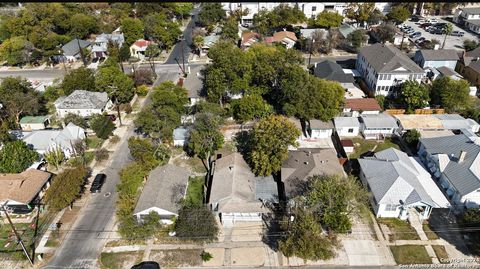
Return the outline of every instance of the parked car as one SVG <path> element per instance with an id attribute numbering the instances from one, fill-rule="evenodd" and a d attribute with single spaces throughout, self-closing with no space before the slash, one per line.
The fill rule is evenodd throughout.
<path id="1" fill-rule="evenodd" d="M 429 22 L 428 21 L 424 19 L 422 19 L 418 20 L 415 24 L 421 24 Z"/>
<path id="2" fill-rule="evenodd" d="M 404 32 L 406 32 L 410 30 L 414 30 L 409 26 L 408 26 L 404 28 L 402 28 L 403 33 Z"/>
<path id="3" fill-rule="evenodd" d="M 160 267 L 158 263 L 153 261 L 144 261 L 146 262 L 141 262 L 141 263 L 132 267 L 131 269 L 160 269 Z"/>
<path id="4" fill-rule="evenodd" d="M 451 35 L 453 36 L 457 36 L 462 37 L 464 36 L 465 32 L 459 31 L 452 31 Z"/>
<path id="5" fill-rule="evenodd" d="M 434 23 L 438 23 L 438 20 L 436 19 L 430 19 L 426 21 L 429 21 L 427 22 Z"/>
<path id="6" fill-rule="evenodd" d="M 420 32 L 416 32 L 409 35 L 411 36 L 408 37 L 413 38 L 417 38 L 421 36 L 421 33 Z"/>
<path id="7" fill-rule="evenodd" d="M 436 28 L 433 30 L 433 34 L 435 34 L 440 35 L 445 34 L 445 29 Z"/>
<path id="8" fill-rule="evenodd" d="M 414 22 L 417 22 L 421 19 L 417 16 L 415 15 L 413 16 L 408 20 Z"/>
<path id="9" fill-rule="evenodd" d="M 92 183 L 90 190 L 91 193 L 96 193 L 100 192 L 100 191 L 102 187 L 105 182 L 106 178 L 106 175 L 102 173 L 96 175 Z"/>
<path id="10" fill-rule="evenodd" d="M 107 114 L 106 117 L 108 117 L 113 123 L 115 121 L 117 117 L 115 116 L 117 115 L 111 114 Z"/>
<path id="11" fill-rule="evenodd" d="M 416 31 L 412 29 L 410 29 L 405 32 L 405 33 L 409 35 L 414 33 Z"/>
<path id="12" fill-rule="evenodd" d="M 430 26 L 432 26 L 432 24 L 430 23 L 424 23 L 418 26 L 421 28 L 424 28 L 425 29 Z"/>
<path id="13" fill-rule="evenodd" d="M 425 41 L 427 39 L 425 37 L 421 37 L 417 39 L 416 38 L 415 43 L 419 44 Z"/>

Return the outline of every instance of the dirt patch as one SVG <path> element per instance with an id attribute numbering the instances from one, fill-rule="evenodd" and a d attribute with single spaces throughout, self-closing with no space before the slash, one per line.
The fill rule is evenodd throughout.
<path id="1" fill-rule="evenodd" d="M 143 252 L 137 251 L 135 252 L 131 252 L 109 253 L 101 253 L 100 258 L 100 264 L 102 269 L 117 269 L 130 268 L 137 264 L 141 262 L 143 254 Z"/>
<path id="2" fill-rule="evenodd" d="M 201 266 L 202 264 L 201 254 L 203 250 L 201 249 L 177 249 L 175 250 L 155 251 L 151 251 L 149 259 L 152 261 L 156 261 L 160 264 L 161 268 L 173 268 L 187 266 Z"/>

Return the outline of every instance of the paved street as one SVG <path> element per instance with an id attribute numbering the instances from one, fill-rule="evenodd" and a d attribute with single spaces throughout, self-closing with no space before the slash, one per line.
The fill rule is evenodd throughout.
<path id="1" fill-rule="evenodd" d="M 62 78 L 65 74 L 63 69 L 50 69 L 46 70 L 26 70 L 4 71 L 0 71 L 0 78 L 6 78 L 4 77 L 15 76 L 13 77 L 19 76 L 23 78 L 35 80 L 41 80 L 50 81 L 56 78 Z"/>

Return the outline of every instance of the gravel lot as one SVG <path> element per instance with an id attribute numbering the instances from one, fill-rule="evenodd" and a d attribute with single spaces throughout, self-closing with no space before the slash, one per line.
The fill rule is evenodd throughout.
<path id="1" fill-rule="evenodd" d="M 466 30 L 461 28 L 452 22 L 453 27 L 453 31 L 460 31 L 465 32 L 464 37 L 452 36 L 447 36 L 447 37 L 444 49 L 452 49 L 463 50 L 463 41 L 467 39 L 472 39 L 477 41 L 479 40 L 478 35 L 471 33 Z M 432 34 L 426 31 L 418 25 L 410 21 L 406 21 L 404 24 L 412 27 L 415 31 L 415 32 L 419 31 L 422 35 L 420 35 L 428 40 L 436 39 L 440 41 L 440 47 L 443 43 L 444 35 L 440 35 Z M 439 23 L 448 23 L 450 22 L 437 17 L 435 17 Z"/>

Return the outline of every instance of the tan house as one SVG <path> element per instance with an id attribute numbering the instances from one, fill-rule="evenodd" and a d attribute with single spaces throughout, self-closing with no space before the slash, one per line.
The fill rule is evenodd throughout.
<path id="1" fill-rule="evenodd" d="M 283 44 L 288 49 L 293 48 L 297 40 L 297 38 L 294 32 L 286 31 L 282 31 L 280 32 L 276 32 L 273 36 L 267 37 L 265 38 L 265 42 L 268 43 L 273 43 L 278 42 Z"/>
<path id="2" fill-rule="evenodd" d="M 473 85 L 476 86 L 480 86 L 480 62 L 478 61 L 480 58 L 480 47 L 478 47 L 471 51 L 465 52 L 461 55 L 460 59 L 457 64 L 455 70 Z"/>

